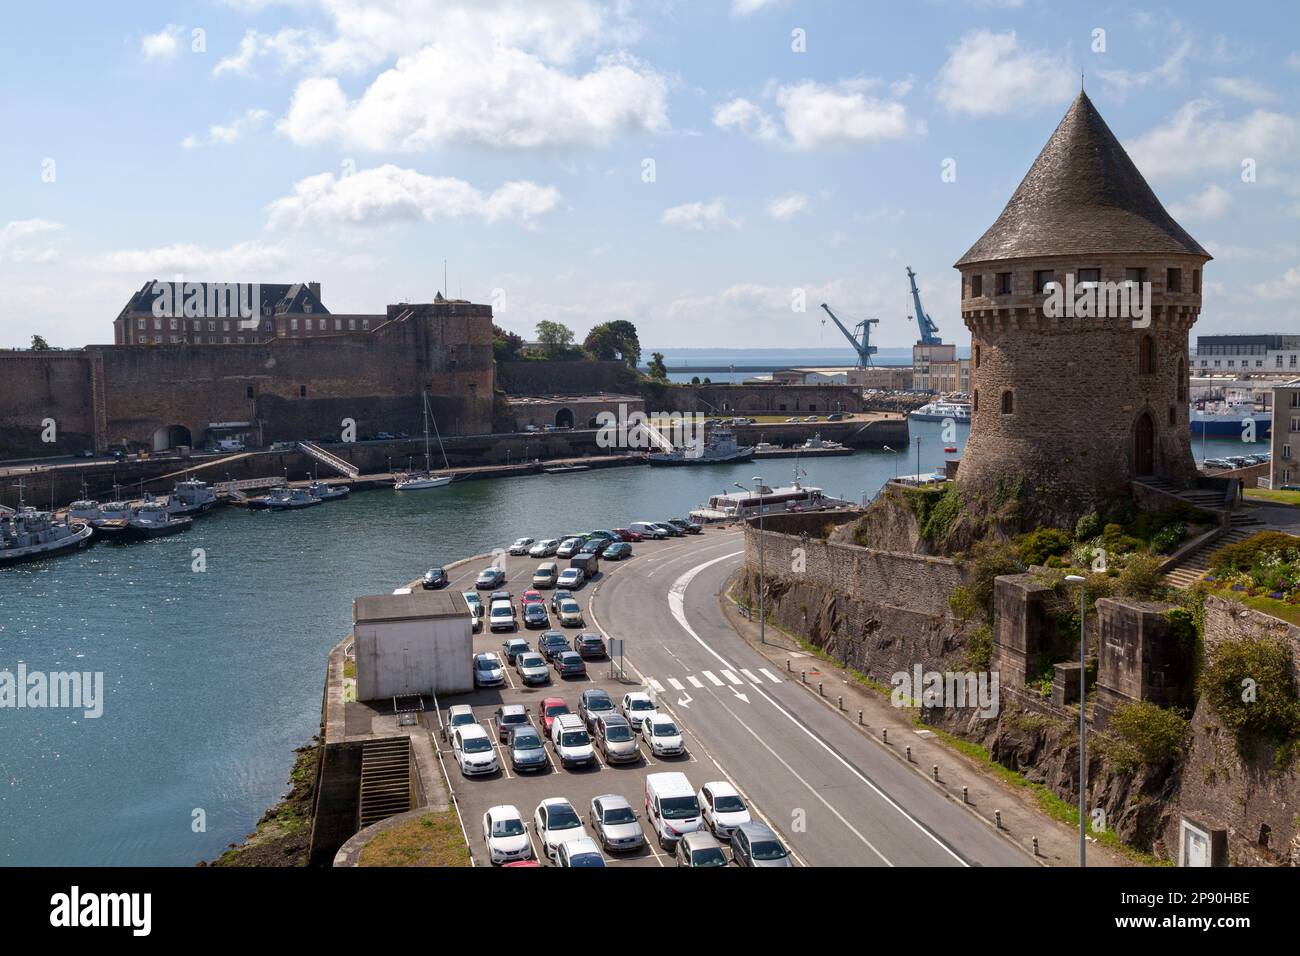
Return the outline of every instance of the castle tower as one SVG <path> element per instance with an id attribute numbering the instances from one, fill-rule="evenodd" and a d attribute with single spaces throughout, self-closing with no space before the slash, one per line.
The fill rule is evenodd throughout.
<path id="1" fill-rule="evenodd" d="M 1086 95 L 1081 91 L 993 226 L 954 264 L 961 274 L 963 319 L 971 334 L 972 427 L 957 477 L 963 489 L 986 494 L 1024 477 L 1031 504 L 1027 519 L 1064 523 L 1127 492 L 1132 479 L 1149 476 L 1189 485 L 1196 474 L 1189 436 L 1188 334 L 1201 309 L 1202 268 L 1211 256 L 1168 214 Z"/>

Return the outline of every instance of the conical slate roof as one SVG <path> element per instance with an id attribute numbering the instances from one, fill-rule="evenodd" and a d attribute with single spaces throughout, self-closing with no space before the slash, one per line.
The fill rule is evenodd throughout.
<path id="1" fill-rule="evenodd" d="M 972 262 L 1053 255 L 1124 253 L 1177 253 L 1211 257 L 1167 212 L 1084 92 L 1080 92 L 996 221 L 954 266 L 959 267 Z"/>

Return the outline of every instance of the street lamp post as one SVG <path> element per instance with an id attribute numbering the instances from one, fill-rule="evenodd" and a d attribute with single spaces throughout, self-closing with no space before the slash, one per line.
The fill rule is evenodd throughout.
<path id="1" fill-rule="evenodd" d="M 917 474 L 916 472 L 917 485 L 919 486 L 921 482 L 921 448 L 922 440 L 919 436 L 916 441 L 917 447 Z"/>
<path id="2" fill-rule="evenodd" d="M 886 451 L 890 453 L 894 464 L 894 480 L 897 481 L 898 477 L 898 452 L 889 445 L 886 444 L 881 447 Z"/>
<path id="3" fill-rule="evenodd" d="M 1086 825 L 1086 751 L 1086 737 L 1085 708 L 1086 704 L 1085 633 L 1085 610 L 1086 578 L 1080 575 L 1067 575 L 1065 581 L 1079 584 L 1080 600 L 1080 649 L 1079 653 L 1080 673 L 1079 764 L 1079 867 L 1086 867 L 1086 843 L 1085 839 Z"/>
<path id="4" fill-rule="evenodd" d="M 735 483 L 737 487 L 758 495 L 759 500 L 758 507 L 758 532 L 760 559 L 760 578 L 759 587 L 760 643 L 765 645 L 765 554 L 763 534 L 763 519 L 765 507 L 762 501 L 762 477 L 756 476 L 751 479 L 753 483 L 753 489 L 746 488 L 742 485 Z"/>

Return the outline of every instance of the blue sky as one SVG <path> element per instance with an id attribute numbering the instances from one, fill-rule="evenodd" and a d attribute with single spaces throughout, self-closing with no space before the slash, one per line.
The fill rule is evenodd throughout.
<path id="1" fill-rule="evenodd" d="M 600 320 L 630 318 L 647 346 L 818 347 L 841 342 L 817 308 L 825 300 L 844 318 L 878 317 L 877 344 L 903 347 L 916 338 L 904 266 L 917 270 L 926 307 L 949 340 L 968 341 L 957 314 L 958 278 L 951 265 L 994 219 L 1076 93 L 1084 70 L 1089 94 L 1169 209 L 1212 254 L 1199 332 L 1300 331 L 1300 44 L 1291 3 L 1186 3 L 1152 6 L 965 0 L 880 3 L 791 0 L 380 0 L 210 0 L 196 3 L 32 4 L 7 9 L 0 48 L 0 345 L 24 345 L 35 332 L 64 347 L 111 340 L 111 318 L 145 280 L 320 281 L 332 312 L 381 312 L 389 302 L 432 299 L 448 259 L 450 293 L 495 304 L 499 323 L 527 335 L 541 318 L 563 321 L 580 335 Z M 1242 182 L 1242 159 L 1254 160 L 1254 182 Z M 955 162 L 956 181 L 943 181 L 944 161 Z"/>

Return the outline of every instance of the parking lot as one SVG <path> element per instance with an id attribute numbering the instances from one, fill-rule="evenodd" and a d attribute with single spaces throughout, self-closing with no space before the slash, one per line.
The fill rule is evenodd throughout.
<path id="1" fill-rule="evenodd" d="M 533 824 L 533 813 L 542 799 L 565 797 L 581 818 L 589 836 L 596 838 L 590 817 L 592 799 L 605 793 L 623 796 L 638 814 L 647 840 L 641 849 L 616 855 L 601 849 L 608 866 L 675 866 L 672 853 L 661 848 L 645 818 L 643 792 L 647 774 L 674 770 L 685 773 L 695 790 L 710 781 L 727 780 L 727 775 L 689 730 L 676 721 L 683 735 L 684 754 L 673 758 L 651 757 L 646 743 L 638 738 L 639 761 L 607 765 L 597 747 L 593 764 L 586 768 L 563 768 L 550 741 L 545 744 L 548 762 L 542 770 L 519 773 L 510 767 L 509 746 L 499 740 L 495 712 L 502 705 L 521 704 L 528 708 L 530 722 L 544 739 L 539 706 L 546 697 L 563 697 L 571 712 L 577 713 L 580 693 L 592 687 L 604 690 L 617 706 L 626 693 L 639 690 L 651 695 L 664 712 L 673 713 L 669 700 L 658 700 L 654 686 L 644 685 L 630 666 L 624 676 L 616 673 L 616 663 L 605 659 L 586 661 L 586 675 L 562 679 L 552 666 L 548 685 L 524 687 L 512 665 L 505 665 L 506 685 L 442 698 L 438 700 L 440 726 L 445 724 L 449 707 L 469 703 L 478 722 L 495 744 L 499 771 L 489 775 L 468 778 L 460 772 L 448 740 L 435 738 L 477 862 L 486 865 L 490 862 L 482 830 L 482 818 L 487 808 L 503 804 L 516 806 L 526 823 L 535 859 L 549 866 Z M 474 653 L 493 652 L 506 664 L 503 643 L 511 638 L 524 637 L 534 649 L 543 629 L 524 629 L 521 624 L 516 631 L 491 633 L 487 627 L 474 637 Z M 527 589 L 540 558 L 510 557 L 507 584 L 517 606 L 520 593 Z M 571 641 L 581 631 L 597 631 L 587 606 L 591 585 L 573 592 L 584 612 L 584 626 L 563 628 L 552 613 L 550 630 L 562 630 Z M 607 575 L 613 567 L 635 574 L 635 557 L 626 562 L 604 563 L 602 570 Z M 668 542 L 645 542 L 634 545 L 635 551 L 643 553 L 665 546 Z M 473 575 L 461 578 L 451 586 L 462 590 L 472 586 Z M 549 608 L 550 590 L 543 590 Z"/>

